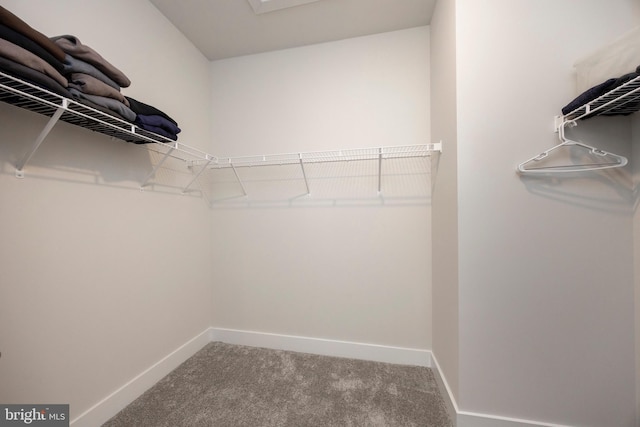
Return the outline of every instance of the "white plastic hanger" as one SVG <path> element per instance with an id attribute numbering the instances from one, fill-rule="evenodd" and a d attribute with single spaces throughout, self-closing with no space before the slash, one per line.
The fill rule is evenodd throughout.
<path id="1" fill-rule="evenodd" d="M 615 168 L 624 167 L 628 162 L 627 158 L 575 141 L 566 138 L 564 132 L 566 126 L 577 126 L 576 120 L 570 120 L 568 121 L 563 121 L 558 128 L 559 138 L 561 143 L 519 164 L 517 169 L 520 174 L 551 173 L 561 173 L 581 171 L 588 171 Z M 587 163 L 577 163 L 565 165 L 553 166 L 544 166 L 534 167 L 537 163 L 548 157 L 550 153 L 559 148 L 565 146 L 577 146 L 588 150 L 590 154 L 597 156 L 600 161 Z"/>

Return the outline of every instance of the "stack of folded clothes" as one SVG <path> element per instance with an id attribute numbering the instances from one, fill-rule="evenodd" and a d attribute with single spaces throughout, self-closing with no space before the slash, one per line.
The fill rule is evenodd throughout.
<path id="1" fill-rule="evenodd" d="M 180 130 L 175 120 L 159 109 L 123 95 L 121 89 L 131 86 L 131 81 L 125 74 L 90 47 L 81 43 L 77 36 L 63 35 L 49 38 L 33 28 L 11 12 L 0 6 L 0 71 L 86 105 L 103 112 L 132 123 L 141 128 L 175 141 Z"/>
<path id="2" fill-rule="evenodd" d="M 70 97 L 67 78 L 63 75 L 64 69 L 63 63 L 65 54 L 60 47 L 11 12 L 0 6 L 0 70 L 50 91 L 66 97 Z"/>
<path id="3" fill-rule="evenodd" d="M 129 107 L 128 102 L 120 92 L 121 88 L 130 86 L 131 82 L 125 74 L 106 60 L 100 54 L 90 47 L 81 43 L 77 37 L 70 35 L 64 35 L 50 38 L 65 53 L 64 70 L 69 82 L 69 90 L 74 99 L 82 101 L 88 101 L 100 107 L 102 111 L 114 113 L 131 122 L 135 121 L 135 114 Z"/>
<path id="4" fill-rule="evenodd" d="M 176 121 L 162 111 L 152 106 L 148 105 L 129 97 L 125 97 L 129 103 L 131 108 L 136 114 L 134 122 L 138 127 L 163 136 L 173 140 L 177 140 L 177 135 L 181 130 L 178 126 Z"/>

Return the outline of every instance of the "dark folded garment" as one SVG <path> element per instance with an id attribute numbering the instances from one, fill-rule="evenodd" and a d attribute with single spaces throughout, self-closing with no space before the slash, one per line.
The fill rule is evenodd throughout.
<path id="1" fill-rule="evenodd" d="M 62 49 L 65 53 L 75 57 L 93 65 L 122 87 L 126 87 L 130 86 L 131 82 L 125 74 L 105 59 L 100 54 L 90 47 L 81 43 L 77 37 L 70 35 L 63 35 L 50 38 L 52 41 Z"/>
<path id="2" fill-rule="evenodd" d="M 45 49 L 34 41 L 9 27 L 3 24 L 0 24 L 0 38 L 7 40 L 23 48 L 36 55 L 44 60 L 60 73 L 64 74 L 64 65 L 59 61 Z"/>
<path id="3" fill-rule="evenodd" d="M 152 132 L 170 139 L 174 141 L 178 139 L 177 135 L 172 133 L 168 131 L 163 128 L 151 125 L 148 125 L 140 123 L 135 123 L 136 125 L 142 129 Z"/>
<path id="4" fill-rule="evenodd" d="M 55 80 L 48 76 L 40 72 L 11 60 L 0 56 L 0 70 L 10 75 L 33 84 L 37 86 L 67 98 L 71 98 L 71 95 L 69 91 Z"/>
<path id="5" fill-rule="evenodd" d="M 32 40 L 44 48 L 50 53 L 59 61 L 64 61 L 65 55 L 64 51 L 43 34 L 34 29 L 18 17 L 0 5 L 0 23 L 18 32 Z"/>
<path id="6" fill-rule="evenodd" d="M 606 110 L 600 114 L 608 116 L 619 115 L 628 115 L 640 109 L 640 101 L 635 99 L 627 98 L 626 102 L 611 110 Z M 626 74 L 618 78 L 610 90 L 617 88 L 640 76 L 638 72 L 640 68 L 639 66 L 636 72 Z"/>
<path id="7" fill-rule="evenodd" d="M 136 100 L 130 97 L 126 96 L 126 97 L 130 104 L 130 107 L 136 114 L 150 116 L 154 115 L 158 115 L 163 117 L 177 126 L 177 122 L 162 111 L 152 106 L 146 104 L 142 102 Z"/>
<path id="8" fill-rule="evenodd" d="M 562 113 L 566 115 L 567 114 L 584 105 L 592 101 L 601 96 L 613 88 L 616 82 L 616 78 L 611 78 L 593 87 L 588 89 L 577 97 L 564 107 L 562 109 Z"/>
<path id="9" fill-rule="evenodd" d="M 161 128 L 172 134 L 176 135 L 180 133 L 181 129 L 172 122 L 169 121 L 162 116 L 156 115 L 142 115 L 138 114 L 136 117 L 135 123 L 139 125 L 145 125 L 157 127 Z"/>
<path id="10" fill-rule="evenodd" d="M 617 78 L 611 78 L 593 87 L 588 89 L 581 94 L 564 107 L 562 109 L 562 113 L 566 115 L 590 102 L 611 91 L 640 76 L 640 65 L 635 72 L 625 74 Z M 585 119 L 593 117 L 600 114 L 605 115 L 611 115 L 630 114 L 629 112 L 623 113 L 614 112 L 593 113 L 582 118 Z M 627 111 L 631 108 L 627 105 Z"/>

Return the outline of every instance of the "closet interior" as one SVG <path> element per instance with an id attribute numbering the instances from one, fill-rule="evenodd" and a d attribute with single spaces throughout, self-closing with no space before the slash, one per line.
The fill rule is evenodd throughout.
<path id="1" fill-rule="evenodd" d="M 586 51 L 634 23 L 632 0 L 614 0 L 615 6 L 591 3 L 582 10 L 586 24 L 605 21 L 598 31 L 577 40 L 556 17 L 573 13 L 574 1 L 524 2 L 450 0 L 393 2 L 434 5 L 431 24 L 255 54 L 211 60 L 162 9 L 175 7 L 170 0 L 91 2 L 73 0 L 41 5 L 42 13 L 16 0 L 5 0 L 4 6 L 48 33 L 76 32 L 87 43 L 101 47 L 139 83 L 127 93 L 157 101 L 181 119 L 180 140 L 158 133 L 76 97 L 70 97 L 2 68 L 7 59 L 0 60 L 0 161 L 1 211 L 6 236 L 0 246 L 4 279 L 0 295 L 0 377 L 12 390 L 0 388 L 0 400 L 61 397 L 71 405 L 72 426 L 99 425 L 207 343 L 219 341 L 431 367 L 454 420 L 510 425 L 631 425 L 633 398 L 640 395 L 638 372 L 640 301 L 637 174 L 640 97 L 640 75 L 594 93 L 598 76 L 571 89 L 573 51 Z M 279 15 L 341 2 L 299 1 L 297 7 L 250 16 L 263 22 Z M 583 91 L 595 95 L 564 110 L 557 107 Z M 99 16 L 128 30 L 123 34 L 90 19 Z M 605 77 L 618 79 L 624 72 L 608 69 Z M 595 68 L 587 63 L 578 76 Z"/>

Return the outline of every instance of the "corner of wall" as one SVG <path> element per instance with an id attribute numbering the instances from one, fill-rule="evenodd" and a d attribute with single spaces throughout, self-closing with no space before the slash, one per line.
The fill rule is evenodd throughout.
<path id="1" fill-rule="evenodd" d="M 447 378 L 449 391 L 455 401 L 458 395 L 458 231 L 457 211 L 458 209 L 457 176 L 456 49 L 456 0 L 439 0 L 436 6 L 431 24 L 430 50 L 431 56 L 431 135 L 432 143 L 442 141 L 443 149 L 433 191 L 432 214 L 432 243 L 433 265 L 432 269 L 433 303 L 433 351 L 440 364 L 438 370 Z"/>
<path id="2" fill-rule="evenodd" d="M 634 196 L 633 205 L 634 212 L 633 219 L 633 242 L 634 252 L 633 256 L 634 272 L 634 280 L 635 334 L 635 367 L 636 389 L 636 426 L 640 427 L 640 210 L 638 207 L 640 203 L 640 196 L 639 192 L 640 186 L 640 116 L 637 115 L 632 117 L 632 138 L 631 151 L 632 183 Z"/>

